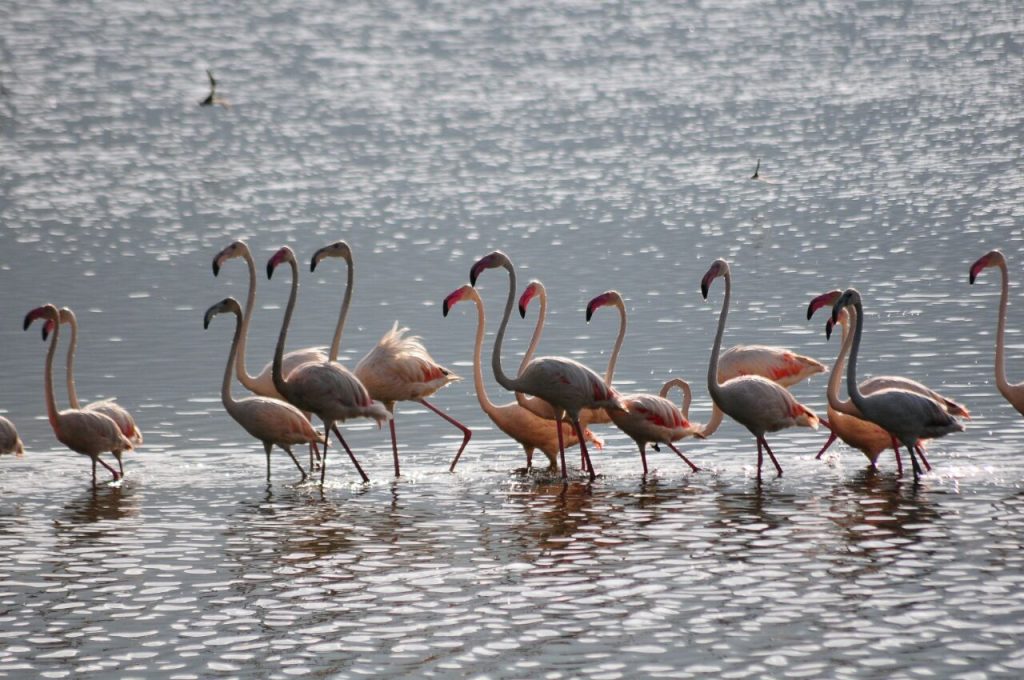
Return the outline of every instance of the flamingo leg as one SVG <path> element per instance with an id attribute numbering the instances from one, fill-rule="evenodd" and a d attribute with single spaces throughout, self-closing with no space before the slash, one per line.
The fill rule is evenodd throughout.
<path id="1" fill-rule="evenodd" d="M 464 438 L 450 467 L 450 471 L 454 471 L 455 464 L 457 463 L 469 441 L 472 435 L 472 433 L 470 429 L 457 420 L 443 412 L 428 402 L 424 399 L 417 399 L 416 401 L 426 407 L 463 432 Z"/>
<path id="2" fill-rule="evenodd" d="M 290 447 L 280 446 L 291 458 L 300 472 L 302 476 L 300 480 L 300 483 L 305 481 L 307 477 L 307 473 L 301 466 L 297 459 L 292 452 Z"/>
<path id="3" fill-rule="evenodd" d="M 334 433 L 346 451 L 356 469 L 360 475 L 364 484 L 370 480 L 361 467 L 358 461 L 342 436 L 341 433 L 336 424 L 332 423 L 331 425 L 331 429 Z"/>
<path id="4" fill-rule="evenodd" d="M 768 454 L 777 471 L 777 476 L 782 476 L 783 472 L 781 467 L 769 446 L 766 440 L 765 440 L 762 435 L 761 439 Z"/>
<path id="5" fill-rule="evenodd" d="M 592 482 L 596 476 L 588 451 L 586 447 L 585 440 L 578 418 L 573 418 L 572 423 L 577 434 L 582 455 L 586 463 L 586 469 L 589 473 L 589 478 Z"/>
<path id="6" fill-rule="evenodd" d="M 560 427 L 560 423 L 556 422 L 557 428 L 557 436 L 559 447 L 559 451 L 561 466 L 561 471 L 563 480 L 567 480 L 567 473 L 562 428 Z"/>
<path id="7" fill-rule="evenodd" d="M 118 454 L 115 454 L 118 464 L 120 475 L 122 477 L 124 477 L 124 472 L 123 465 L 122 456 Z"/>
<path id="8" fill-rule="evenodd" d="M 111 473 L 113 477 L 113 481 L 117 481 L 121 478 L 116 470 L 115 470 L 103 460 L 97 456 L 94 460 L 94 468 L 95 466 L 95 461 L 97 461 L 107 469 Z"/>
<path id="9" fill-rule="evenodd" d="M 534 451 L 533 447 L 524 447 L 526 455 L 527 463 L 526 469 L 528 471 L 532 469 L 532 459 Z M 452 465 L 452 472 L 454 468 L 454 462 Z"/>
<path id="10" fill-rule="evenodd" d="M 897 474 L 902 477 L 903 471 L 903 467 L 901 458 L 899 450 L 899 444 L 894 436 L 891 436 L 891 440 L 893 448 L 895 455 L 897 466 Z"/>
<path id="11" fill-rule="evenodd" d="M 908 451 L 910 454 L 913 467 L 914 477 L 915 481 L 923 472 L 915 454 L 914 447 L 907 446 Z"/>
<path id="12" fill-rule="evenodd" d="M 826 451 L 834 442 L 837 438 L 836 432 L 831 432 L 829 437 L 821 449 L 815 457 L 816 460 L 820 460 L 822 456 Z"/>
<path id="13" fill-rule="evenodd" d="M 760 479 L 761 475 L 763 459 L 762 444 L 762 437 L 756 437 L 758 452 L 757 461 L 757 478 Z"/>
<path id="14" fill-rule="evenodd" d="M 320 482 L 322 486 L 325 481 L 326 467 L 326 463 L 329 440 L 330 429 L 327 423 L 325 421 L 325 432 L 324 447 L 321 462 L 321 478 Z"/>
<path id="15" fill-rule="evenodd" d="M 267 482 L 271 482 L 271 452 L 272 444 L 269 442 L 264 442 L 264 446 L 266 459 L 266 478 Z"/>
<path id="16" fill-rule="evenodd" d="M 400 476 L 400 469 L 397 445 L 396 428 L 394 418 L 393 416 L 389 422 L 389 426 L 391 437 L 393 452 L 393 459 L 395 474 L 396 478 Z"/>
<path id="17" fill-rule="evenodd" d="M 648 473 L 648 467 L 646 459 L 646 455 L 645 451 L 646 445 L 645 443 L 637 442 L 640 454 L 643 467 L 643 475 L 646 477 Z"/>
<path id="18" fill-rule="evenodd" d="M 920 458 L 923 465 L 926 471 L 931 471 L 931 467 L 925 456 L 923 447 L 920 444 L 915 447 L 917 452 L 917 454 Z"/>
<path id="19" fill-rule="evenodd" d="M 95 486 L 97 480 L 96 473 L 96 469 L 97 457 L 91 457 L 92 463 L 92 481 Z"/>
<path id="20" fill-rule="evenodd" d="M 694 464 L 680 451 L 670 442 L 666 442 L 666 445 L 670 448 L 690 467 L 693 472 L 697 472 L 701 469 Z"/>

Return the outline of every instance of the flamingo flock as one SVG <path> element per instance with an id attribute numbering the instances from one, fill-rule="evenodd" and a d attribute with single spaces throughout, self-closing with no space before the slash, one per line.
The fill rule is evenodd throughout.
<path id="1" fill-rule="evenodd" d="M 590 428 L 599 424 L 614 424 L 637 444 L 644 476 L 648 474 L 647 445 L 670 447 L 695 474 L 701 470 L 675 445 L 686 438 L 709 439 L 727 416 L 751 432 L 757 447 L 756 473 L 760 479 L 765 452 L 779 477 L 784 472 L 765 436 L 796 426 L 830 430 L 817 459 L 838 439 L 863 452 L 873 468 L 884 451 L 893 448 L 898 474 L 904 473 L 900 447 L 909 455 L 915 479 L 930 468 L 924 448 L 926 441 L 962 431 L 971 414 L 965 406 L 908 377 L 878 376 L 858 382 L 857 365 L 864 328 L 864 300 L 857 289 L 832 290 L 809 301 L 807 319 L 827 308 L 826 338 L 838 324 L 843 334 L 826 390 L 826 419 L 795 399 L 788 388 L 825 369 L 825 365 L 781 347 L 747 344 L 722 350 L 732 293 L 730 264 L 721 258 L 712 262 L 700 282 L 701 295 L 707 299 L 716 280 L 723 279 L 723 295 L 708 365 L 706 385 L 713 412 L 706 425 L 689 422 L 692 388 L 683 378 L 667 376 L 659 393 L 621 393 L 612 386 L 615 366 L 626 336 L 627 314 L 622 294 L 611 289 L 591 299 L 586 309 L 587 323 L 601 307 L 615 307 L 619 313 L 619 327 L 604 377 L 568 356 L 534 356 L 541 337 L 547 308 L 546 290 L 539 281 L 530 281 L 517 301 L 523 318 L 533 298 L 541 305 L 531 341 L 516 375 L 505 374 L 502 362 L 503 344 L 518 292 L 516 269 L 508 254 L 496 250 L 471 264 L 468 282 L 442 299 L 445 318 L 460 301 L 476 305 L 477 319 L 473 353 L 473 381 L 480 408 L 499 430 L 523 447 L 528 470 L 538 448 L 547 459 L 548 469 L 568 479 L 565 449 L 579 446 L 581 472 L 593 481 L 597 474 L 591 450 L 603 448 L 603 439 Z M 337 360 L 353 292 L 354 270 L 352 249 L 342 240 L 316 250 L 310 262 L 311 271 L 330 257 L 346 264 L 346 281 L 331 345 L 284 351 L 298 292 L 299 267 L 294 252 L 287 246 L 278 249 L 265 265 L 268 281 L 282 264 L 291 271 L 289 294 L 272 359 L 254 376 L 246 369 L 246 340 L 255 305 L 257 271 L 254 256 L 244 241 L 234 241 L 212 259 L 215 277 L 230 259 L 240 258 L 247 264 L 249 283 L 244 307 L 231 296 L 211 305 L 204 314 L 204 329 L 219 315 L 233 315 L 235 323 L 221 386 L 224 411 L 265 448 L 267 481 L 271 476 L 271 451 L 275 445 L 291 458 L 304 482 L 317 467 L 323 484 L 331 434 L 345 450 L 363 483 L 369 479 L 338 427 L 348 419 L 365 418 L 389 426 L 395 477 L 401 476 L 395 420 L 397 402 L 413 400 L 457 428 L 463 438 L 448 467 L 453 472 L 473 434 L 470 428 L 426 399 L 460 378 L 432 358 L 420 338 L 396 322 L 350 371 Z M 80 406 L 72 373 L 79 326 L 72 310 L 47 304 L 27 312 L 24 329 L 41 319 L 43 340 L 48 342 L 44 365 L 44 397 L 48 420 L 59 443 L 91 460 L 93 484 L 98 463 L 108 470 L 115 482 L 124 477 L 123 454 L 142 445 L 143 437 L 130 413 L 111 399 Z M 494 404 L 485 389 L 483 350 L 486 320 L 483 302 L 476 288 L 485 271 L 505 270 L 508 294 L 491 353 L 491 370 L 497 383 L 515 396 L 508 404 Z M 997 249 L 976 260 L 968 271 L 973 285 L 987 268 L 999 268 L 1001 277 L 995 353 L 995 378 L 999 392 L 1024 416 L 1024 382 L 1011 384 L 1005 374 L 1005 332 L 1009 290 L 1007 262 Z M 69 327 L 65 380 L 69 409 L 58 410 L 53 378 L 53 364 L 63 324 Z M 12 422 L 0 415 L 0 453 L 22 454 L 24 446 Z M 302 443 L 310 448 L 308 473 L 291 448 Z M 231 390 L 236 380 L 252 395 L 235 398 Z M 676 388 L 683 394 L 680 407 L 666 397 Z M 111 453 L 118 463 L 116 470 L 100 456 Z M 845 368 L 847 400 L 839 396 Z M 322 433 L 310 421 L 314 414 L 323 425 Z"/>

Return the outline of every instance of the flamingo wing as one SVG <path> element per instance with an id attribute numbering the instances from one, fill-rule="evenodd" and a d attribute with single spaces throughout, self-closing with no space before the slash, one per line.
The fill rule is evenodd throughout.
<path id="1" fill-rule="evenodd" d="M 726 350 L 719 359 L 718 377 L 720 383 L 742 376 L 760 376 L 786 387 L 792 386 L 817 373 L 824 372 L 825 366 L 812 358 L 797 354 L 785 348 L 760 345 L 739 345 Z"/>
<path id="2" fill-rule="evenodd" d="M 355 369 L 355 376 L 362 382 L 373 397 L 385 403 L 426 398 L 449 383 L 461 378 L 434 361 L 418 336 L 407 336 L 408 328 L 399 328 L 397 321 L 372 350 L 361 359 Z"/>
<path id="3" fill-rule="evenodd" d="M 96 455 L 106 452 L 122 452 L 133 448 L 131 442 L 124 436 L 116 423 L 109 417 L 101 413 L 85 410 L 68 410 L 58 413 L 59 433 L 58 440 L 76 452 L 88 455 Z"/>
<path id="4" fill-rule="evenodd" d="M 251 435 L 261 441 L 288 446 L 319 441 L 320 437 L 301 411 L 287 403 L 273 399 L 256 396 L 238 400 L 229 411 L 238 423 Z"/>
<path id="5" fill-rule="evenodd" d="M 918 381 L 898 376 L 877 376 L 864 380 L 859 384 L 861 391 L 865 394 L 870 394 L 887 389 L 897 389 L 919 394 L 938 402 L 949 414 L 970 419 L 969 409 L 959 403 L 949 399 Z"/>

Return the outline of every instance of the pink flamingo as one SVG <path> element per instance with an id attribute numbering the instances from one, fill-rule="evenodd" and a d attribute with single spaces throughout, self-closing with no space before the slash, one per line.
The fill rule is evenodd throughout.
<path id="1" fill-rule="evenodd" d="M 863 418 L 872 422 L 897 438 L 910 452 L 915 479 L 922 473 L 915 453 L 922 453 L 920 439 L 941 437 L 952 432 L 962 431 L 964 427 L 937 401 L 921 394 L 904 389 L 891 387 L 869 394 L 863 394 L 856 380 L 856 367 L 863 327 L 863 311 L 860 293 L 852 288 L 846 290 L 833 305 L 831 320 L 836 323 L 843 308 L 852 306 L 856 313 L 854 317 L 856 325 L 847 373 L 847 389 L 851 400 Z"/>
<path id="2" fill-rule="evenodd" d="M 122 453 L 132 448 L 132 444 L 123 434 L 115 421 L 108 416 L 98 412 L 72 409 L 58 412 L 55 402 L 52 377 L 52 366 L 59 334 L 59 312 L 54 305 L 48 304 L 32 310 L 26 315 L 23 326 L 26 331 L 35 319 L 53 322 L 53 330 L 46 358 L 44 374 L 44 385 L 48 419 L 58 440 L 74 452 L 91 457 L 93 483 L 96 483 L 96 463 L 98 462 L 110 471 L 115 482 L 120 479 L 119 473 L 99 457 L 102 452 L 111 452 L 119 461 Z"/>
<path id="3" fill-rule="evenodd" d="M 229 352 L 221 389 L 222 402 L 229 415 L 251 435 L 263 443 L 266 456 L 266 478 L 269 483 L 271 476 L 271 465 L 270 456 L 272 447 L 276 445 L 289 455 L 302 475 L 300 482 L 306 480 L 307 474 L 291 451 L 291 446 L 295 444 L 317 442 L 320 435 L 314 430 L 307 417 L 297 408 L 281 400 L 260 396 L 253 396 L 235 400 L 231 393 L 232 370 L 243 331 L 243 313 L 236 299 L 229 297 L 211 306 L 204 315 L 204 329 L 208 329 L 211 320 L 218 314 L 231 313 L 236 316 L 235 332 Z"/>
<path id="4" fill-rule="evenodd" d="M 1005 370 L 1005 351 L 1004 347 L 1006 322 L 1008 303 L 1008 273 L 1006 261 L 1004 256 L 999 250 L 993 250 L 980 258 L 970 267 L 969 283 L 973 285 L 977 277 L 984 269 L 991 267 L 999 267 L 1001 274 L 1001 293 L 997 325 L 995 357 L 995 376 L 997 387 L 1006 400 L 1020 413 L 1024 416 L 1024 382 L 1013 384 L 1009 383 Z"/>
<path id="5" fill-rule="evenodd" d="M 852 344 L 853 336 L 850 326 L 853 312 L 849 307 L 840 311 L 838 322 L 842 327 L 842 341 L 840 350 L 831 372 L 827 389 L 829 425 L 832 431 L 828 439 L 815 458 L 819 460 L 837 437 L 853 447 L 862 451 L 874 468 L 879 454 L 891 445 L 896 457 L 898 472 L 902 475 L 902 467 L 897 440 L 889 433 L 861 417 L 859 412 L 849 399 L 842 401 L 839 395 L 839 387 L 846 358 Z M 870 394 L 883 389 L 896 388 L 918 393 L 937 401 L 952 415 L 969 418 L 969 412 L 965 407 L 928 388 L 920 382 L 898 376 L 877 376 L 860 382 L 861 393 Z M 818 296 L 810 302 L 806 313 L 809 320 L 816 310 L 827 306 L 830 310 L 843 292 L 837 289 Z M 826 334 L 830 336 L 832 325 L 831 318 L 827 325 Z M 922 461 L 928 470 L 930 466 L 922 454 Z"/>
<path id="6" fill-rule="evenodd" d="M 325 481 L 326 465 L 326 455 L 330 431 L 334 432 L 365 483 L 369 480 L 334 423 L 355 417 L 369 417 L 380 423 L 390 419 L 390 415 L 382 405 L 372 400 L 363 384 L 349 371 L 336 362 L 310 362 L 295 368 L 286 378 L 283 374 L 283 354 L 288 329 L 295 306 L 298 288 L 298 270 L 293 251 L 285 245 L 272 256 L 267 265 L 268 279 L 272 277 L 274 270 L 284 261 L 291 267 L 292 279 L 291 289 L 272 363 L 272 376 L 275 386 L 288 402 L 302 411 L 314 413 L 325 423 L 324 449 L 321 470 L 321 484 Z"/>
<path id="7" fill-rule="evenodd" d="M 0 416 L 0 454 L 6 454 L 13 453 L 19 456 L 23 455 L 24 451 L 23 443 L 13 423 L 7 418 Z"/>
<path id="8" fill-rule="evenodd" d="M 65 375 L 70 407 L 75 410 L 83 410 L 99 412 L 113 419 L 121 431 L 132 444 L 134 449 L 143 443 L 143 436 L 138 428 L 132 415 L 112 399 L 93 402 L 81 407 L 78 398 L 74 378 L 74 360 L 77 347 L 78 326 L 76 316 L 70 308 L 64 307 L 59 310 L 59 319 L 61 324 L 70 325 L 70 335 L 69 344 L 66 355 L 66 370 Z M 52 323 L 48 321 L 43 328 L 43 339 L 47 339 L 47 334 L 52 331 Z M 124 476 L 123 464 L 118 456 L 120 476 Z"/>
<path id="9" fill-rule="evenodd" d="M 711 266 L 702 279 L 701 288 L 702 296 L 707 299 L 709 288 L 715 278 L 724 277 L 725 291 L 707 377 L 708 389 L 712 399 L 719 409 L 747 428 L 756 437 L 758 448 L 758 477 L 760 477 L 762 464 L 762 445 L 768 453 L 778 475 L 782 476 L 782 470 L 764 436 L 768 432 L 774 432 L 796 425 L 817 428 L 819 420 L 812 410 L 801 404 L 783 387 L 758 375 L 739 376 L 719 384 L 719 356 L 731 295 L 731 276 L 728 263 L 718 258 Z"/>
<path id="10" fill-rule="evenodd" d="M 527 459 L 527 469 L 532 468 L 532 455 L 535 449 L 540 449 L 549 460 L 549 469 L 557 468 L 558 436 L 550 421 L 538 416 L 515 402 L 497 406 L 488 397 L 482 374 L 481 359 L 485 325 L 484 303 L 475 289 L 467 284 L 450 293 L 445 299 L 442 308 L 445 318 L 454 305 L 463 300 L 471 300 L 476 304 L 478 316 L 474 350 L 474 383 L 478 399 L 482 409 L 500 430 L 523 446 Z M 530 362 L 540 337 L 541 324 L 538 320 L 530 345 L 523 360 L 523 367 Z M 562 439 L 570 446 L 578 442 L 575 432 L 569 423 L 560 422 L 556 425 L 562 429 Z M 600 448 L 602 442 L 588 430 L 584 429 L 586 439 Z M 449 468 L 453 472 L 458 459 L 457 455 Z"/>
<path id="11" fill-rule="evenodd" d="M 389 423 L 392 445 L 395 476 L 400 476 L 400 472 L 394 411 L 397 401 L 414 401 L 424 406 L 461 431 L 463 438 L 450 469 L 452 469 L 470 440 L 472 433 L 470 429 L 454 418 L 444 413 L 425 399 L 448 384 L 462 379 L 432 358 L 418 336 L 406 336 L 408 328 L 399 328 L 397 320 L 393 326 L 367 354 L 356 365 L 355 374 L 363 383 L 373 398 L 383 403 L 393 417 Z"/>
<path id="12" fill-rule="evenodd" d="M 585 442 L 585 437 L 579 420 L 581 408 L 607 408 L 623 410 L 624 406 L 615 390 L 609 387 L 599 375 L 579 362 L 563 357 L 542 357 L 531 360 L 516 378 L 511 379 L 503 372 L 500 361 L 502 343 L 515 300 L 516 278 L 514 267 L 508 256 L 498 250 L 475 262 L 470 273 L 470 281 L 474 286 L 479 275 L 484 270 L 499 267 L 505 268 L 509 277 L 509 292 L 503 318 L 496 335 L 492 358 L 492 366 L 497 382 L 507 390 L 524 393 L 543 399 L 559 410 L 559 419 L 568 418 L 577 434 L 583 459 L 591 480 L 596 476 Z M 557 429 L 563 479 L 567 478 L 561 427 Z"/>
<path id="13" fill-rule="evenodd" d="M 691 424 L 687 419 L 692 394 L 689 384 L 679 378 L 664 383 L 660 396 L 644 393 L 622 394 L 621 399 L 626 407 L 624 411 L 613 411 L 610 416 L 615 425 L 633 439 L 638 446 L 645 476 L 649 473 L 646 458 L 646 447 L 647 443 L 664 444 L 674 451 L 695 473 L 700 469 L 672 444 L 688 436 L 702 436 L 700 426 Z M 625 304 L 619 292 L 612 290 L 598 295 L 589 302 L 586 309 L 586 318 L 589 323 L 595 311 L 604 306 L 615 306 L 619 311 L 619 331 L 609 364 L 609 375 L 611 374 L 623 343 L 627 324 Z M 682 412 L 666 397 L 672 387 L 678 387 L 683 393 Z"/>

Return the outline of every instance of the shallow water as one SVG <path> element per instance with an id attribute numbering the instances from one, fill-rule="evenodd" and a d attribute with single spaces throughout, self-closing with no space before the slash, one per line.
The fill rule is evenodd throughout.
<path id="1" fill-rule="evenodd" d="M 1022 668 L 1022 425 L 995 390 L 991 362 L 999 279 L 992 270 L 968 287 L 969 263 L 995 246 L 1006 252 L 1014 281 L 1024 258 L 1020 228 L 1021 16 L 1016 3 L 632 3 L 621 5 L 453 2 L 327 3 L 317 1 L 224 7 L 209 3 L 14 3 L 0 22 L 0 338 L 4 376 L 0 412 L 15 421 L 28 449 L 24 458 L 0 457 L 0 677 L 60 677 L 85 673 L 172 677 L 326 675 L 544 677 L 1018 677 Z M 511 254 L 525 280 L 542 277 L 552 300 L 542 349 L 603 367 L 616 330 L 612 311 L 584 324 L 586 300 L 609 287 L 623 291 L 631 322 L 615 385 L 654 391 L 668 376 L 683 376 L 695 386 L 694 419 L 709 415 L 703 381 L 722 294 L 719 284 L 701 301 L 699 279 L 716 256 L 732 261 L 735 293 L 725 342 L 783 344 L 829 364 L 839 346 L 803 315 L 811 296 L 856 285 L 867 307 L 862 374 L 910 374 L 971 407 L 968 430 L 929 445 L 933 471 L 916 484 L 896 477 L 889 456 L 871 473 L 859 453 L 843 447 L 815 462 L 824 434 L 791 430 L 770 437 L 786 476 L 755 481 L 753 441 L 729 421 L 711 440 L 681 445 L 705 471 L 691 475 L 671 452 L 649 453 L 653 473 L 643 480 L 633 443 L 607 427 L 593 485 L 521 472 L 524 456 L 481 414 L 468 378 L 431 400 L 476 433 L 454 476 L 445 472 L 460 435 L 421 406 L 399 406 L 403 477 L 393 481 L 387 433 L 357 422 L 344 429 L 372 479 L 362 486 L 348 464 L 332 455 L 327 485 L 296 484 L 293 464 L 275 451 L 272 485 L 265 484 L 263 452 L 224 413 L 217 395 L 231 329 L 225 318 L 202 330 L 203 310 L 226 295 L 245 297 L 246 268 L 237 260 L 212 277 L 212 255 L 241 236 L 257 254 L 259 304 L 249 341 L 250 371 L 269 360 L 288 283 L 265 278 L 262 265 L 282 243 L 298 251 L 302 287 L 289 347 L 328 343 L 344 278 L 335 261 L 310 274 L 304 264 L 316 248 L 343 237 L 356 253 L 356 294 L 341 353 L 351 366 L 397 318 L 422 336 L 436 359 L 470 379 L 474 316 L 464 304 L 442 319 L 440 300 L 466 280 L 473 260 L 498 247 Z M 41 378 L 45 345 L 19 327 L 26 311 L 47 301 L 73 307 L 82 325 L 76 375 L 82 400 L 113 396 L 134 413 L 147 439 L 120 486 L 89 486 L 88 461 L 57 446 L 45 417 Z M 1008 340 L 1010 379 L 1019 379 L 1023 353 L 1013 287 Z M 508 284 L 490 271 L 479 281 L 493 327 Z M 824 411 L 823 376 L 793 388 L 800 401 Z M 231 107 L 200 108 L 210 67 Z M 505 358 L 511 365 L 533 327 L 512 320 Z M 493 400 L 510 399 L 488 378 Z M 764 182 L 749 181 L 758 157 Z"/>

